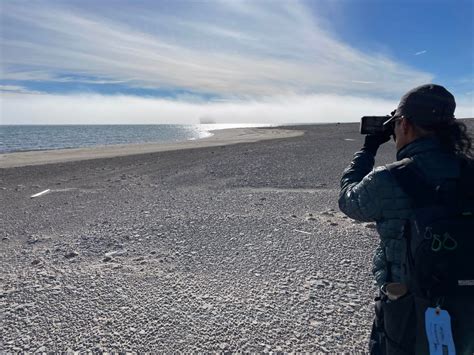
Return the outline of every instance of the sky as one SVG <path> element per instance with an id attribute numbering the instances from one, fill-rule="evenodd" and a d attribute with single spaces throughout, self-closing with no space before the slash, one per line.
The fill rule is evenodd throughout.
<path id="1" fill-rule="evenodd" d="M 432 83 L 443 85 L 455 95 L 457 103 L 456 117 L 474 117 L 474 0 L 226 0 L 203 1 L 163 0 L 65 0 L 47 1 L 0 0 L 0 124 L 114 124 L 197 123 L 203 120 L 221 123 L 301 123 L 356 122 L 364 115 L 385 115 L 394 109 L 405 92 L 418 85 Z"/>

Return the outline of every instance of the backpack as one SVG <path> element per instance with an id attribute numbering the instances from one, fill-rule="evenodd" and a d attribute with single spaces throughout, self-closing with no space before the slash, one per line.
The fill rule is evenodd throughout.
<path id="1" fill-rule="evenodd" d="M 474 165 L 472 160 L 463 157 L 460 163 L 461 173 L 459 178 L 445 181 L 442 185 L 436 186 L 429 183 L 411 158 L 406 158 L 387 167 L 404 192 L 412 198 L 414 210 L 413 216 L 406 223 L 404 233 L 406 245 L 404 263 L 402 258 L 403 273 L 409 289 L 415 296 L 425 299 L 433 306 L 440 305 L 443 299 L 472 292 L 474 288 Z"/>

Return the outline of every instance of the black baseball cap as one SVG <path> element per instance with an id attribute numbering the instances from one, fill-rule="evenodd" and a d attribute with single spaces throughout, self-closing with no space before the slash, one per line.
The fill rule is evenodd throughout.
<path id="1" fill-rule="evenodd" d="M 391 123 L 394 120 L 403 116 L 409 119 L 413 123 L 422 127 L 433 127 L 439 124 L 451 122 L 455 119 L 454 114 L 456 105 L 454 97 L 447 89 L 442 86 L 434 84 L 427 84 L 415 88 L 406 93 L 401 99 L 397 108 L 389 120 L 385 121 L 384 125 Z"/>

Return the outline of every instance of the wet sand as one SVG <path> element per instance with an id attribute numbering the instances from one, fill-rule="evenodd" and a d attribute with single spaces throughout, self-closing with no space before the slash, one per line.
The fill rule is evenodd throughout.
<path id="1" fill-rule="evenodd" d="M 5 168 L 32 165 L 40 165 L 63 162 L 84 160 L 150 153 L 207 147 L 212 147 L 242 143 L 247 143 L 271 139 L 294 137 L 304 133 L 302 132 L 285 130 L 281 129 L 272 129 L 260 130 L 253 128 L 238 128 L 232 129 L 217 130 L 213 131 L 213 136 L 203 139 L 171 143 L 123 144 L 125 145 L 111 145 L 99 147 L 53 150 L 21 152 L 5 154 L 0 154 L 0 168 Z"/>

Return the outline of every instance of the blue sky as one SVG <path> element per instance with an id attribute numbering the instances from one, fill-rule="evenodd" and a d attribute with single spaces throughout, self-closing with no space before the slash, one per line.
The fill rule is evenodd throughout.
<path id="1" fill-rule="evenodd" d="M 444 85 L 457 97 L 457 117 L 473 117 L 474 64 L 473 0 L 424 0 L 400 1 L 378 0 L 297 0 L 251 1 L 229 0 L 201 1 L 135 1 L 129 0 L 89 1 L 4 1 L 0 2 L 1 20 L 1 124 L 52 123 L 196 123 L 204 117 L 223 123 L 238 122 L 287 123 L 356 121 L 364 114 L 386 114 L 394 108 L 402 94 L 417 85 L 432 82 Z"/>

